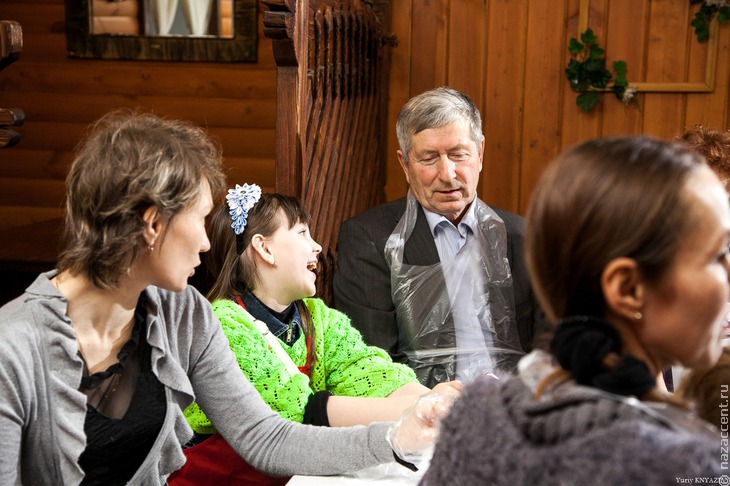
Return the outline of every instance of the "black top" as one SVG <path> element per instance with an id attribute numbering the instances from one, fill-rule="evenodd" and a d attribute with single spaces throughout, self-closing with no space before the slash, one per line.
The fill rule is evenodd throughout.
<path id="1" fill-rule="evenodd" d="M 166 403 L 164 387 L 152 372 L 150 348 L 146 340 L 146 308 L 140 300 L 135 315 L 135 325 L 130 341 L 126 343 L 118 355 L 119 362 L 105 371 L 86 376 L 82 382 L 82 391 L 89 394 L 89 388 L 101 388 L 104 383 L 107 388 L 100 400 L 96 400 L 96 409 L 88 400 L 84 431 L 87 438 L 87 445 L 78 462 L 86 474 L 81 485 L 124 485 L 131 479 L 149 453 L 161 429 L 166 413 Z M 137 375 L 126 412 L 119 418 L 112 418 L 102 414 L 104 401 L 114 398 L 113 394 L 125 374 Z"/>

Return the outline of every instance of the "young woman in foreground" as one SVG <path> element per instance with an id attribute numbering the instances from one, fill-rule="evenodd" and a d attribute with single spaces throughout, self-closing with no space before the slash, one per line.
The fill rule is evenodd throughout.
<path id="1" fill-rule="evenodd" d="M 656 376 L 665 368 L 677 362 L 688 368 L 712 366 L 720 355 L 730 296 L 728 249 L 730 238 L 730 211 L 724 187 L 700 157 L 677 144 L 644 137 L 624 137 L 587 141 L 562 154 L 547 168 L 533 194 L 527 218 L 526 247 L 531 278 L 541 304 L 555 328 L 548 352 L 536 351 L 521 360 L 517 377 L 502 381 L 484 379 L 467 388 L 444 423 L 431 465 L 422 482 L 427 485 L 450 484 L 674 484 L 680 478 L 721 476 L 721 436 L 656 388 Z"/>

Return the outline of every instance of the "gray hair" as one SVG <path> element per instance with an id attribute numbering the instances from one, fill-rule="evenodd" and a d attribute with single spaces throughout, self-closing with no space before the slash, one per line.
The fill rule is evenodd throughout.
<path id="1" fill-rule="evenodd" d="M 400 111 L 396 125 L 396 129 L 399 147 L 407 164 L 410 149 L 412 144 L 411 140 L 414 135 L 424 130 L 443 127 L 461 119 L 469 122 L 471 138 L 480 150 L 484 136 L 482 132 L 482 123 L 479 111 L 476 105 L 467 95 L 449 87 L 439 87 L 420 94 L 410 99 Z"/>

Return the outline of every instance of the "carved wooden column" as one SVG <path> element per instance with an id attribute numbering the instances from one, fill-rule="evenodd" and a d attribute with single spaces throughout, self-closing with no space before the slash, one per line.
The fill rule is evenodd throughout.
<path id="1" fill-rule="evenodd" d="M 387 44 L 392 42 L 385 32 L 388 20 L 388 2 L 368 3 L 359 0 L 263 0 L 269 9 L 264 14 L 264 34 L 273 40 L 274 56 L 277 64 L 276 191 L 300 197 L 313 215 L 312 235 L 323 247 L 318 280 L 318 295 L 328 303 L 332 300 L 331 282 L 336 262 L 336 245 L 340 222 L 384 201 L 385 171 L 385 125 L 387 114 Z"/>

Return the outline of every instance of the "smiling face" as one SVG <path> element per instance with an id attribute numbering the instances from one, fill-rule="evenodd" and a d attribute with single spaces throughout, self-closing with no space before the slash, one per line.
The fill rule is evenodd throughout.
<path id="1" fill-rule="evenodd" d="M 269 280 L 266 284 L 267 288 L 276 302 L 285 306 L 297 300 L 315 295 L 316 289 L 316 273 L 318 256 L 323 248 L 311 237 L 308 225 L 298 222 L 289 229 L 286 218 L 280 210 L 277 216 L 282 224 L 267 240 L 268 247 L 273 257 L 274 263 L 271 273 L 260 276 Z"/>
<path id="2" fill-rule="evenodd" d="M 720 356 L 730 296 L 728 248 L 730 241 L 730 212 L 727 194 L 715 175 L 707 167 L 701 167 L 687 182 L 685 195 L 693 208 L 691 213 L 697 222 L 682 243 L 667 275 L 655 285 L 647 287 L 644 311 L 644 324 L 639 329 L 638 337 L 654 362 L 664 365 L 679 363 L 688 368 L 708 367 L 714 364 Z"/>
<path id="3" fill-rule="evenodd" d="M 206 233 L 205 220 L 213 207 L 213 203 L 210 188 L 207 181 L 202 181 L 199 196 L 193 204 L 179 213 L 170 221 L 160 223 L 161 227 L 160 237 L 155 241 L 152 253 L 140 262 L 149 273 L 152 284 L 162 288 L 174 291 L 182 291 L 187 285 L 188 278 L 194 274 L 195 269 L 200 263 L 200 253 L 208 251 L 210 247 L 210 243 Z"/>
<path id="4" fill-rule="evenodd" d="M 476 190 L 482 168 L 483 140 L 479 145 L 471 139 L 469 123 L 464 119 L 459 120 L 439 128 L 427 129 L 413 135 L 411 139 L 411 146 L 407 164 L 403 153 L 399 149 L 398 156 L 411 190 L 418 201 L 425 209 L 444 216 L 452 222 L 458 222 L 466 209 L 476 196 Z"/>

